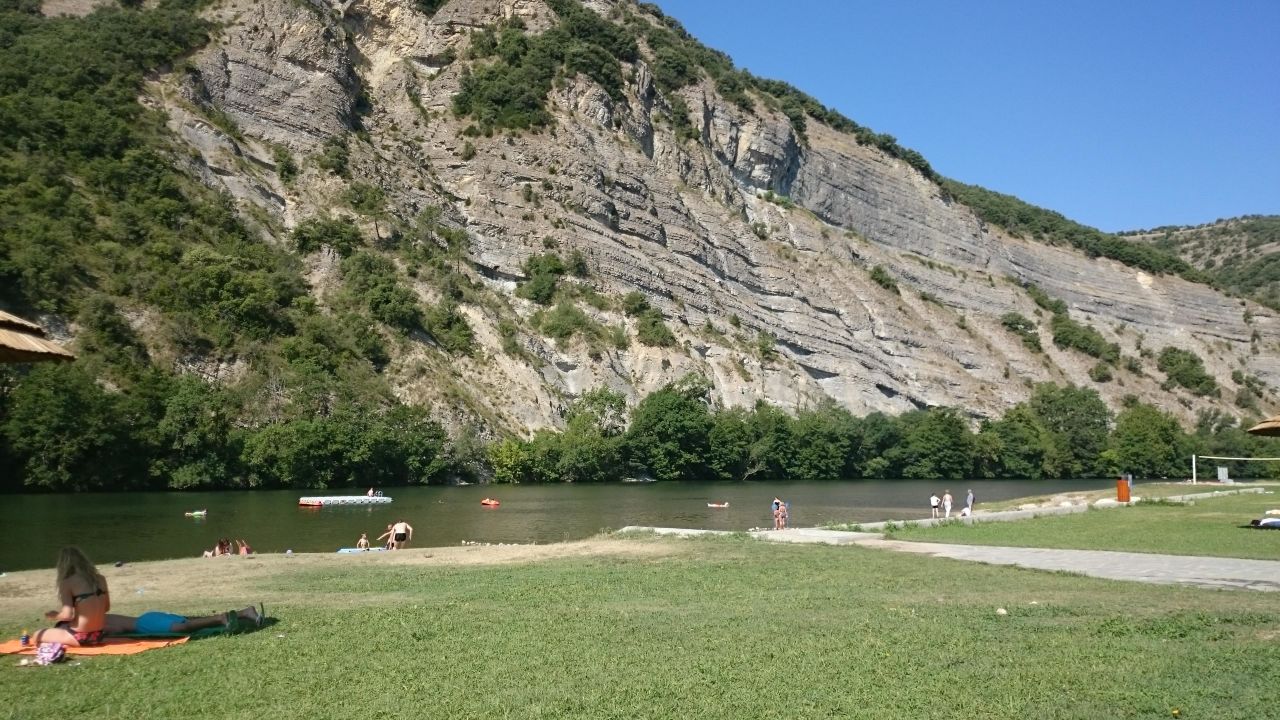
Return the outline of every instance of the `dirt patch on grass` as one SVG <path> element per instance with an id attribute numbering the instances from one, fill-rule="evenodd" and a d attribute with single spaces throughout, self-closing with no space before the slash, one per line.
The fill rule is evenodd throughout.
<path id="1" fill-rule="evenodd" d="M 457 547 L 413 548 L 402 551 L 348 555 L 329 553 L 264 554 L 245 557 L 198 558 L 132 563 L 120 567 L 100 566 L 110 585 L 114 612 L 127 614 L 146 609 L 163 609 L 184 612 L 194 608 L 221 608 L 236 607 L 265 598 L 250 596 L 263 580 L 278 580 L 281 575 L 303 570 L 382 566 L 487 566 L 503 564 L 520 564 L 572 558 L 611 557 L 650 559 L 686 553 L 681 543 L 648 538 L 615 538 L 607 536 L 574 542 L 542 545 L 470 545 Z M 0 579 L 0 621 L 32 622 L 42 611 L 55 608 L 54 573 L 49 569 L 14 572 Z M 286 603 L 293 598 L 275 595 L 266 600 Z"/>

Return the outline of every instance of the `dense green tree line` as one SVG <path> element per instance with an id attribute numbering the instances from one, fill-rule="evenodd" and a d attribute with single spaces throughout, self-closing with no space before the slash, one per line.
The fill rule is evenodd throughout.
<path id="1" fill-rule="evenodd" d="M 270 422 L 248 427 L 236 420 L 238 388 L 222 388 L 197 378 L 145 371 L 125 393 L 95 383 L 91 362 L 31 369 L 17 384 L 11 371 L 0 395 L 0 431 L 8 468 L 7 489 L 324 488 L 445 482 L 458 477 L 488 477 L 497 482 L 605 482 L 643 474 L 659 480 L 782 480 L 1022 478 L 1032 479 L 1092 477 L 1131 472 L 1142 478 L 1186 476 L 1189 455 L 1275 456 L 1280 441 L 1247 435 L 1227 416 L 1206 413 L 1190 434 L 1168 413 L 1130 398 L 1114 416 L 1093 389 L 1040 385 L 1027 401 L 976 427 L 954 407 L 919 410 L 892 417 L 877 412 L 860 418 L 831 403 L 789 414 L 763 401 L 752 408 L 716 409 L 708 380 L 692 374 L 645 397 L 628 412 L 622 395 L 602 388 L 582 395 L 567 411 L 564 431 L 542 430 L 527 440 L 508 438 L 481 447 L 470 441 L 451 442 L 426 409 L 400 405 L 385 398 L 376 405 L 351 388 L 327 387 L 319 370 L 309 402 Z M 1280 467 L 1234 465 L 1233 475 L 1280 477 Z"/>
<path id="2" fill-rule="evenodd" d="M 616 479 L 628 475 L 647 475 L 659 480 L 832 480 L 856 478 L 922 479 L 1099 477 L 1132 471 L 1138 477 L 1181 477 L 1187 475 L 1191 453 L 1255 456 L 1275 451 L 1278 441 L 1248 435 L 1221 416 L 1204 416 L 1195 433 L 1186 433 L 1170 414 L 1132 399 L 1114 416 L 1093 389 L 1039 385 L 1031 398 L 997 419 L 985 421 L 975 430 L 954 407 L 914 411 L 893 417 L 878 413 L 859 418 L 831 403 L 790 415 L 762 401 L 751 409 L 713 409 L 708 382 L 699 376 L 689 376 L 642 399 L 632 411 L 624 431 L 622 396 L 602 390 L 587 394 L 571 409 L 565 432 L 542 431 L 529 440 L 508 439 L 488 447 L 495 482 L 575 482 Z M 1232 472 L 1280 476 L 1280 468 L 1242 466 Z"/>

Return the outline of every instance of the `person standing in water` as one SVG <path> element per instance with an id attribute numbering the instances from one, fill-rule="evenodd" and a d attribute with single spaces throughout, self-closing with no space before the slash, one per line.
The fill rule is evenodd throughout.
<path id="1" fill-rule="evenodd" d="M 787 504 L 779 499 L 775 497 L 773 505 L 773 512 L 774 516 L 775 530 L 781 530 L 786 528 L 789 514 Z"/>
<path id="2" fill-rule="evenodd" d="M 413 531 L 413 527 L 403 520 L 399 520 L 391 527 L 392 537 L 393 549 L 397 550 L 404 549 L 412 538 Z"/>
<path id="3" fill-rule="evenodd" d="M 369 550 L 370 544 L 367 538 L 367 533 L 362 533 L 356 544 L 356 548 L 362 550 Z"/>

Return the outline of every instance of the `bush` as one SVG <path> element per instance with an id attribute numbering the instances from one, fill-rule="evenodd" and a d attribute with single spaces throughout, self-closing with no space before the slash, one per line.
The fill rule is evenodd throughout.
<path id="1" fill-rule="evenodd" d="M 277 174 L 282 183 L 289 185 L 296 178 L 298 171 L 298 167 L 289 149 L 283 146 L 275 146 L 273 149 L 273 158 L 276 164 Z"/>
<path id="2" fill-rule="evenodd" d="M 347 257 L 364 243 L 359 230 L 351 219 L 345 217 L 334 219 L 314 217 L 303 221 L 293 230 L 292 237 L 298 252 L 305 254 L 316 251 L 325 246 L 330 247 L 342 257 Z"/>
<path id="3" fill-rule="evenodd" d="M 1054 315 L 1051 324 L 1054 344 L 1060 348 L 1077 350 L 1087 355 L 1112 363 L 1119 359 L 1120 351 L 1118 344 L 1108 342 L 1095 328 L 1075 322 L 1065 314 Z"/>
<path id="4" fill-rule="evenodd" d="M 1042 352 L 1042 347 L 1035 323 L 1021 314 L 1014 312 L 1004 314 L 1001 318 L 1002 325 L 1021 339 L 1025 347 L 1034 352 Z"/>
<path id="5" fill-rule="evenodd" d="M 899 295 L 898 286 L 895 279 L 880 265 L 875 265 L 870 272 L 870 278 L 878 285 Z"/>
<path id="6" fill-rule="evenodd" d="M 1028 284 L 1025 289 L 1028 294 L 1039 307 L 1048 311 L 1055 315 L 1062 314 L 1066 314 L 1068 310 L 1066 303 L 1059 299 L 1053 298 L 1037 286 L 1033 284 Z"/>
<path id="7" fill-rule="evenodd" d="M 1193 352 L 1173 347 L 1165 347 L 1159 354 L 1156 367 L 1167 375 L 1167 382 L 1187 389 L 1199 396 L 1209 395 L 1218 396 L 1216 381 L 1205 372 L 1202 360 Z"/>
<path id="8" fill-rule="evenodd" d="M 549 305 L 554 297 L 560 277 L 566 272 L 566 268 L 559 256 L 553 253 L 548 253 L 533 256 L 524 262 L 523 269 L 529 279 L 517 288 L 516 295 L 543 305 Z"/>
<path id="9" fill-rule="evenodd" d="M 576 334 L 591 330 L 595 324 L 577 306 L 566 300 L 561 300 L 554 309 L 543 314 L 539 327 L 545 335 L 559 341 L 566 340 Z"/>
<path id="10" fill-rule="evenodd" d="M 398 274 L 391 261 L 383 257 L 362 251 L 345 259 L 342 264 L 342 272 L 347 289 L 357 299 L 368 307 L 372 316 L 385 324 L 405 330 L 422 329 L 421 311 L 415 294 L 400 284 Z"/>
<path id="11" fill-rule="evenodd" d="M 756 349 L 762 361 L 767 362 L 774 360 L 779 356 L 776 347 L 776 337 L 768 332 L 762 332 L 757 336 L 756 343 Z"/>
<path id="12" fill-rule="evenodd" d="M 637 334 L 637 338 L 642 344 L 650 346 L 667 347 L 675 345 L 677 339 L 665 323 L 661 312 L 655 308 L 649 308 L 640 313 Z"/>
<path id="13" fill-rule="evenodd" d="M 631 291 L 624 296 L 622 300 L 622 307 L 625 313 L 629 316 L 637 316 L 650 308 L 648 301 L 643 294 L 637 291 Z"/>
<path id="14" fill-rule="evenodd" d="M 1089 372 L 1089 376 L 1094 382 L 1103 383 L 1113 380 L 1112 372 L 1109 365 L 1100 361 L 1092 367 Z"/>
<path id="15" fill-rule="evenodd" d="M 471 355 L 474 347 L 474 335 L 466 319 L 457 310 L 457 306 L 446 299 L 428 310 L 425 317 L 425 328 L 441 347 L 453 354 Z"/>
<path id="16" fill-rule="evenodd" d="M 335 136 L 327 140 L 323 146 L 321 152 L 315 159 L 316 166 L 340 177 L 349 178 L 349 148 L 345 137 Z"/>

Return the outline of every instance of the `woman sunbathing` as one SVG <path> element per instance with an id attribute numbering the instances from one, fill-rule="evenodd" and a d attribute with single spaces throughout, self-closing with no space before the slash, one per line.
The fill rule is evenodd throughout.
<path id="1" fill-rule="evenodd" d="M 65 547 L 60 551 L 56 568 L 56 594 L 62 605 L 59 610 L 51 610 L 45 613 L 46 617 L 55 621 L 55 627 L 38 631 L 34 639 L 36 644 L 48 642 L 72 646 L 95 645 L 101 642 L 107 613 L 110 608 L 110 598 L 106 579 L 98 572 L 93 564 L 77 547 Z"/>
<path id="2" fill-rule="evenodd" d="M 251 606 L 238 611 L 229 611 L 222 614 L 198 617 L 188 617 L 160 611 L 150 611 L 136 617 L 108 614 L 105 619 L 104 632 L 107 635 L 136 634 L 143 635 L 188 634 L 205 628 L 222 627 L 232 631 L 240 620 L 259 628 L 265 619 L 264 612 L 257 608 Z"/>

